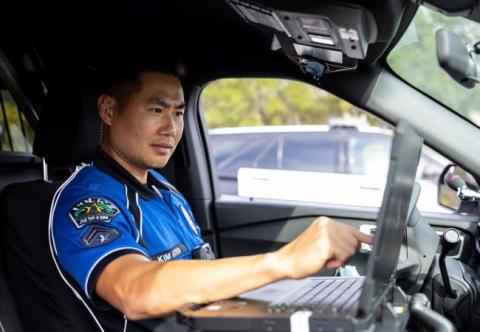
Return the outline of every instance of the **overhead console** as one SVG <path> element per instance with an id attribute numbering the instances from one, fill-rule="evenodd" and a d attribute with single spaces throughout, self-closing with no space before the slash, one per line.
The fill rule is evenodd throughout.
<path id="1" fill-rule="evenodd" d="M 251 2 L 240 0 L 226 0 L 246 22 L 257 26 L 263 29 L 267 28 L 273 30 L 275 36 L 272 45 L 272 49 L 282 49 L 288 56 L 293 57 L 298 61 L 316 60 L 323 64 L 328 72 L 342 70 L 354 69 L 357 64 L 357 60 L 366 58 L 369 44 L 376 42 L 377 32 L 377 26 L 374 18 L 370 11 L 363 7 L 356 5 L 313 2 L 308 6 L 308 13 L 303 13 L 296 8 L 293 12 L 287 8 L 273 8 Z"/>

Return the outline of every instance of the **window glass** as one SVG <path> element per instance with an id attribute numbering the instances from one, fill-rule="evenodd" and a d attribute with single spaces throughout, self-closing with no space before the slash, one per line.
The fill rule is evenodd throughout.
<path id="1" fill-rule="evenodd" d="M 7 123 L 5 119 L 5 114 L 2 112 L 0 115 L 0 129 L 1 151 L 11 151 L 10 142 L 7 129 Z"/>
<path id="2" fill-rule="evenodd" d="M 219 144 L 221 147 L 221 153 L 217 154 L 216 158 L 217 168 L 222 175 L 235 176 L 240 167 L 255 167 L 264 156 L 269 149 L 275 142 L 267 137 L 255 137 L 251 135 L 238 135 L 235 137 L 230 138 Z M 235 154 L 231 152 L 235 150 Z M 239 142 L 242 144 L 235 144 Z"/>
<path id="3" fill-rule="evenodd" d="M 33 131 L 23 115 L 19 110 L 10 92 L 6 90 L 0 90 L 0 127 L 1 151 L 32 152 Z"/>
<path id="4" fill-rule="evenodd" d="M 254 162 L 253 167 L 265 169 L 277 169 L 278 167 L 278 157 L 277 159 L 278 151 L 278 142 L 279 141 L 275 140 L 270 144 L 271 146 L 267 149 L 266 149 L 264 153 L 260 155 L 258 161 Z"/>
<path id="5" fill-rule="evenodd" d="M 310 137 L 309 136 L 303 137 L 301 132 L 297 137 L 288 136 L 284 138 L 284 146 L 282 169 L 288 170 L 322 172 L 329 172 L 333 173 L 338 172 L 339 166 L 339 155 L 341 152 L 341 146 L 340 141 L 329 139 L 324 136 Z"/>
<path id="6" fill-rule="evenodd" d="M 446 105 L 457 113 L 471 121 L 480 127 L 480 84 L 471 89 L 467 89 L 454 80 L 439 66 L 436 55 L 436 32 L 440 29 L 445 29 L 458 34 L 466 45 L 470 48 L 480 40 L 480 23 L 458 16 L 449 17 L 421 5 L 412 21 L 400 40 L 387 57 L 387 62 L 398 75 L 426 94 Z M 477 55 L 477 62 L 480 60 Z"/>
<path id="7" fill-rule="evenodd" d="M 392 126 L 339 98 L 311 85 L 282 79 L 223 79 L 211 83 L 202 91 L 201 100 L 209 129 L 210 142 L 221 194 L 237 195 L 249 197 L 374 207 L 381 204 L 388 168 L 393 131 Z M 422 188 L 418 206 L 421 211 L 427 211 L 451 213 L 452 211 L 437 205 L 437 181 L 443 169 L 449 161 L 431 149 L 424 147 L 418 169 L 417 180 Z"/>
<path id="8" fill-rule="evenodd" d="M 392 134 L 385 134 L 378 137 L 353 137 L 349 138 L 349 155 L 348 162 L 352 174 L 373 175 L 377 174 L 378 175 L 386 176 L 387 174 L 389 163 L 389 156 L 392 140 Z"/>
<path id="9" fill-rule="evenodd" d="M 225 159 L 231 156 L 231 151 L 237 151 L 244 143 L 244 139 L 238 135 L 220 135 L 222 134 L 217 135 L 210 132 L 210 139 L 214 148 L 213 151 L 214 158 L 217 165 L 221 165 Z"/>

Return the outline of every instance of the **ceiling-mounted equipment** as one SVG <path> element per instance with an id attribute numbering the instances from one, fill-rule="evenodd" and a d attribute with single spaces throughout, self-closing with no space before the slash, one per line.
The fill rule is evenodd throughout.
<path id="1" fill-rule="evenodd" d="M 375 42 L 377 35 L 377 29 L 375 21 L 370 11 L 363 7 L 357 5 L 311 2 L 308 6 L 308 14 L 295 11 L 291 11 L 286 8 L 277 9 L 241 0 L 226 0 L 248 23 L 270 28 L 277 35 L 281 33 L 286 35 L 291 43 L 297 56 L 313 58 L 324 61 L 341 65 L 345 63 L 349 66 L 357 62 L 352 60 L 362 59 L 366 57 L 369 44 Z"/>

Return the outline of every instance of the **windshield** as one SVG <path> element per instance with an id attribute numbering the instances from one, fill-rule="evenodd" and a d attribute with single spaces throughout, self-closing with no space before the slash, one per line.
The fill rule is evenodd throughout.
<path id="1" fill-rule="evenodd" d="M 480 40 L 480 24 L 460 17 L 447 17 L 437 12 L 421 6 L 417 12 L 406 32 L 387 58 L 387 62 L 396 73 L 411 84 L 473 122 L 480 127 L 480 86 L 476 85 L 473 89 L 467 89 L 456 82 L 445 72 L 439 67 L 436 57 L 435 32 L 439 29 L 447 29 L 456 33 L 462 38 L 465 43 L 471 45 Z"/>

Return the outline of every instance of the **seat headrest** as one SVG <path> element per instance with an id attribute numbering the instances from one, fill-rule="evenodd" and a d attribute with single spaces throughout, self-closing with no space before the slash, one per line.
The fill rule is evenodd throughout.
<path id="1" fill-rule="evenodd" d="M 50 87 L 36 129 L 33 148 L 34 154 L 45 159 L 48 164 L 60 166 L 72 166 L 92 161 L 101 138 L 101 122 L 97 110 L 97 88 L 94 78 L 87 79 L 83 78 L 76 81 L 58 81 Z"/>

